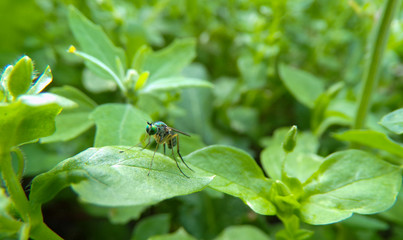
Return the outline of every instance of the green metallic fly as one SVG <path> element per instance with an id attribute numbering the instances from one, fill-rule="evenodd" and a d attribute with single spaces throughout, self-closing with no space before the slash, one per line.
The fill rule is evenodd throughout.
<path id="1" fill-rule="evenodd" d="M 186 177 L 189 178 L 182 170 L 179 165 L 174 153 L 174 147 L 177 146 L 177 153 L 185 166 L 189 169 L 193 171 L 186 163 L 183 159 L 180 153 L 179 138 L 178 132 L 179 133 L 190 137 L 190 135 L 188 134 L 168 126 L 163 122 L 159 121 L 155 122 L 147 122 L 146 131 L 148 135 L 148 141 L 147 145 L 143 149 L 148 147 L 151 141 L 151 136 L 153 136 L 156 142 L 156 147 L 151 161 L 148 176 L 150 173 L 153 162 L 155 154 L 160 144 L 163 144 L 164 150 L 164 154 L 166 154 L 166 144 L 172 151 L 172 155 L 180 172 Z"/>

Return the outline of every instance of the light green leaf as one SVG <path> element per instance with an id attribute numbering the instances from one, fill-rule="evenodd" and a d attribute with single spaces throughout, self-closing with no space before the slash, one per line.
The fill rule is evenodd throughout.
<path id="1" fill-rule="evenodd" d="M 120 147 L 103 147 L 101 148 L 90 148 L 71 158 L 67 159 L 59 164 L 49 172 L 39 175 L 33 181 L 31 189 L 30 198 L 33 203 L 40 204 L 50 200 L 62 189 L 71 185 L 74 191 L 78 194 L 82 201 L 103 206 L 127 206 L 147 204 L 152 204 L 161 201 L 165 199 L 188 194 L 202 190 L 212 181 L 213 177 L 211 176 L 192 174 L 189 169 L 187 173 L 190 178 L 184 177 L 178 169 L 173 159 L 158 153 L 155 154 L 154 161 L 150 175 L 148 175 L 150 163 L 154 152 L 140 148 L 134 148 L 130 151 Z"/>
<path id="2" fill-rule="evenodd" d="M 381 119 L 380 124 L 388 129 L 393 132 L 397 134 L 402 134 L 403 132 L 403 108 L 396 110 L 386 115 Z"/>
<path id="3" fill-rule="evenodd" d="M 110 145 L 122 145 L 133 146 L 140 143 L 140 138 L 145 132 L 146 122 L 151 120 L 151 118 L 141 111 L 129 104 L 105 104 L 96 108 L 91 115 L 91 119 L 95 120 L 96 128 L 96 134 L 94 146 L 98 147 Z"/>
<path id="4" fill-rule="evenodd" d="M 149 71 L 150 73 L 149 81 L 150 83 L 158 79 L 163 78 L 174 76 L 181 72 L 184 67 L 191 63 L 196 55 L 195 49 L 196 41 L 193 39 L 183 39 L 179 40 L 175 40 L 172 44 L 165 48 L 156 52 L 150 53 L 145 56 L 144 62 L 142 68 L 140 72 Z"/>
<path id="5" fill-rule="evenodd" d="M 0 138 L 0 148 L 6 149 L 49 135 L 53 133 L 55 129 L 55 118 L 62 108 L 60 106 L 54 103 L 37 105 L 28 105 L 20 101 L 18 101 L 11 104 L 5 105 L 0 105 L 0 115 L 2 120 L 0 122 L 0 136 L 8 136 Z"/>
<path id="6" fill-rule="evenodd" d="M 103 63 L 113 71 L 117 76 L 121 76 L 121 70 L 119 66 L 118 61 L 124 66 L 126 65 L 126 61 L 125 56 L 123 50 L 115 46 L 112 42 L 100 27 L 90 21 L 84 16 L 76 9 L 74 7 L 70 7 L 69 12 L 69 24 L 74 36 L 77 40 L 85 53 L 92 56 L 97 59 Z M 106 79 L 110 78 L 110 74 L 108 73 L 102 68 L 88 61 L 85 61 L 89 68 L 102 77 Z"/>
<path id="7" fill-rule="evenodd" d="M 387 135 L 383 133 L 371 130 L 349 130 L 339 134 L 334 134 L 335 138 L 340 140 L 353 142 L 370 147 L 383 150 L 401 157 L 403 157 L 403 146 L 389 139 Z"/>
<path id="8" fill-rule="evenodd" d="M 395 201 L 401 185 L 401 169 L 390 164 L 368 153 L 357 150 L 346 150 L 348 151 L 337 152 L 328 156 L 315 174 L 305 182 L 304 187 L 305 194 L 301 200 L 301 207 L 300 211 L 303 221 L 310 224 L 327 224 L 340 221 L 349 217 L 354 213 L 367 214 L 371 214 L 384 211 L 392 206 Z"/>
<path id="9" fill-rule="evenodd" d="M 282 64 L 280 66 L 280 73 L 281 79 L 287 88 L 296 99 L 301 103 L 310 108 L 314 107 L 315 100 L 324 92 L 324 84 L 323 80 L 319 79 L 307 72 Z"/>
<path id="10" fill-rule="evenodd" d="M 261 240 L 267 240 L 271 239 L 267 234 L 258 228 L 254 226 L 248 225 L 241 225 L 239 226 L 231 226 L 226 228 L 215 240 L 242 240 L 246 239 Z"/>
<path id="11" fill-rule="evenodd" d="M 169 77 L 171 78 L 158 79 L 158 80 L 146 85 L 144 88 L 139 91 L 139 92 L 144 93 L 150 93 L 160 91 L 167 91 L 186 88 L 194 88 L 203 87 L 212 88 L 213 86 L 214 85 L 206 81 L 198 79 L 181 77 Z"/>
<path id="12" fill-rule="evenodd" d="M 185 158 L 188 162 L 205 172 L 216 175 L 215 178 L 209 186 L 214 189 L 240 198 L 257 213 L 267 215 L 274 215 L 276 210 L 274 206 L 269 200 L 269 192 L 272 182 L 264 176 L 262 171 L 256 163 L 255 160 L 246 153 L 238 149 L 226 146 L 211 146 L 201 149 L 190 154 Z"/>
<path id="13" fill-rule="evenodd" d="M 14 66 L 8 76 L 7 84 L 8 84 L 7 88 L 14 98 L 18 97 L 18 96 L 26 93 L 31 85 L 32 81 L 33 73 L 33 65 L 32 60 L 27 56 L 23 56 L 25 57 L 20 58 L 16 64 Z"/>
<path id="14" fill-rule="evenodd" d="M 21 95 L 18 99 L 25 104 L 35 107 L 36 106 L 41 106 L 54 103 L 59 105 L 60 106 L 66 108 L 70 108 L 75 107 L 78 105 L 76 103 L 66 98 L 51 93 L 45 92 L 44 93 L 40 93 L 35 95 Z"/>
<path id="15" fill-rule="evenodd" d="M 95 74 L 91 71 L 87 69 L 84 69 L 83 74 L 82 82 L 86 90 L 87 90 L 93 93 L 98 93 L 110 91 L 114 91 L 118 88 L 116 82 L 110 79 L 106 79 L 102 78 Z"/>
<path id="16" fill-rule="evenodd" d="M 169 232 L 170 224 L 170 215 L 168 214 L 161 214 L 157 215 L 151 216 L 142 220 L 137 224 L 132 237 L 133 240 L 146 240 L 155 235 L 159 235 L 168 233 Z"/>
<path id="17" fill-rule="evenodd" d="M 45 70 L 42 74 L 37 80 L 33 86 L 28 90 L 27 94 L 37 94 L 41 92 L 51 83 L 53 78 L 50 67 L 48 65 Z"/>
<path id="18" fill-rule="evenodd" d="M 169 234 L 162 235 L 156 236 L 152 236 L 154 237 L 149 238 L 149 240 L 195 240 L 197 239 L 187 233 L 183 228 L 179 228 L 176 232 Z"/>
<path id="19" fill-rule="evenodd" d="M 61 114 L 56 117 L 56 130 L 54 134 L 50 136 L 41 139 L 41 143 L 47 143 L 61 141 L 67 141 L 72 139 L 78 136 L 92 127 L 94 123 L 89 117 L 90 114 L 96 106 L 95 102 L 79 90 L 75 88 L 68 86 L 62 86 L 64 87 L 53 88 L 50 90 L 54 93 L 64 97 L 70 99 L 76 103 L 78 107 L 71 109 L 64 109 Z"/>

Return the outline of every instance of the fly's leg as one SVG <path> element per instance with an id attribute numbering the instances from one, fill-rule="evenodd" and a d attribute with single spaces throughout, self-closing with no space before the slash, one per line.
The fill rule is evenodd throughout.
<path id="1" fill-rule="evenodd" d="M 173 148 L 171 148 L 172 152 L 172 155 L 175 161 L 177 167 L 180 171 L 182 174 L 183 175 L 187 178 L 189 178 L 181 169 L 175 156 Z M 171 141 L 172 141 L 172 139 L 168 140 Z"/>
<path id="2" fill-rule="evenodd" d="M 148 142 L 145 147 L 142 148 L 141 151 L 147 148 L 149 145 L 151 141 L 151 137 L 149 134 L 148 138 Z M 157 146 L 158 148 L 158 143 Z"/>
<path id="3" fill-rule="evenodd" d="M 163 145 L 164 155 L 166 155 L 166 144 L 164 143 Z"/>
<path id="4" fill-rule="evenodd" d="M 155 150 L 153 154 L 149 169 L 147 176 L 149 176 L 153 163 L 154 157 L 159 145 L 157 142 Z"/>
<path id="5" fill-rule="evenodd" d="M 191 169 L 186 163 L 183 159 L 180 153 L 179 138 L 179 136 L 178 135 L 174 136 L 176 137 L 177 143 L 177 152 L 181 160 L 187 168 L 194 172 L 195 171 Z"/>

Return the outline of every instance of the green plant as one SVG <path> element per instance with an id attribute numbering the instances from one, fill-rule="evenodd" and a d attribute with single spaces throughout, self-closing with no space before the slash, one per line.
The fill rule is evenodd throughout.
<path id="1" fill-rule="evenodd" d="M 13 66 L 6 67 L 2 75 L 0 97 L 4 111 L 1 125 L 2 136 L 13 136 L 9 139 L 1 138 L 1 169 L 6 188 L 0 190 L 0 236 L 41 239 L 60 239 L 43 222 L 41 207 L 61 197 L 91 216 L 101 216 L 110 219 L 105 231 L 117 231 L 119 235 L 97 233 L 104 237 L 144 239 L 244 239 L 251 236 L 255 239 L 321 239 L 321 234 L 343 239 L 345 233 L 333 233 L 334 222 L 341 229 L 351 229 L 356 238 L 367 239 L 392 226 L 394 237 L 398 238 L 402 223 L 400 218 L 402 202 L 401 194 L 403 147 L 397 141 L 402 131 L 402 109 L 384 115 L 394 106 L 369 112 L 370 104 L 390 24 L 397 1 L 389 0 L 386 6 L 370 49 L 374 52 L 364 70 L 361 95 L 356 99 L 350 79 L 359 74 L 351 69 L 345 73 L 345 81 L 332 82 L 331 74 L 343 70 L 336 55 L 326 51 L 321 53 L 306 46 L 308 40 L 302 37 L 292 39 L 300 33 L 300 18 L 313 31 L 330 35 L 326 38 L 313 39 L 319 47 L 330 39 L 334 48 L 342 49 L 343 44 L 362 41 L 363 36 L 340 24 L 331 25 L 327 33 L 320 25 L 331 22 L 330 17 L 314 23 L 315 19 L 323 17 L 315 7 L 332 14 L 331 6 L 346 10 L 346 4 L 330 3 L 324 5 L 294 1 L 267 4 L 250 1 L 202 3 L 188 1 L 183 5 L 167 1 L 149 3 L 140 1 L 136 4 L 104 2 L 99 4 L 89 1 L 89 10 L 94 19 L 104 23 L 107 34 L 74 7 L 68 7 L 69 25 L 78 44 L 69 48 L 67 52 L 74 61 L 82 60 L 85 65 L 82 89 L 70 86 L 53 87 L 48 93 L 40 93 L 50 82 L 52 77 L 48 67 L 33 85 L 32 61 L 24 56 Z M 192 170 L 182 168 L 188 179 L 178 171 L 174 159 L 152 149 L 128 148 L 142 141 L 148 121 L 164 119 L 171 126 L 192 133 L 190 138 L 181 138 L 181 154 Z M 23 174 L 24 158 L 18 147 L 38 139 L 42 145 L 34 145 L 33 152 L 38 154 L 40 147 L 53 146 L 59 151 L 73 144 L 79 145 L 54 167 L 44 166 L 34 174 L 41 173 L 33 178 L 28 201 L 19 182 Z M 396 134 L 393 141 L 375 121 L 383 116 L 380 124 Z M 350 14 L 364 10 L 350 1 L 351 7 L 344 18 L 349 19 Z M 129 20 L 120 17 L 119 9 L 126 6 L 128 16 L 138 16 Z M 137 219 L 133 233 L 128 233 L 127 225 L 118 225 Z M 343 40 L 329 32 L 350 33 Z M 209 30 L 204 33 L 194 26 L 199 24 Z M 354 142 L 353 148 L 343 145 L 343 141 Z M 279 127 L 290 123 L 299 125 L 289 128 Z M 18 162 L 15 172 L 12 166 L 13 159 Z M 88 228 L 88 236 L 98 236 Z M 181 28 L 177 25 L 182 21 L 188 23 Z M 42 155 L 51 158 L 49 149 Z M 154 162 L 150 173 L 148 168 L 153 158 Z M 290 111 L 298 117 L 288 117 Z M 202 14 L 206 21 L 198 21 Z M 153 51 L 149 42 L 159 51 Z M 27 150 L 28 165 L 31 156 Z M 293 104 L 292 96 L 299 102 Z M 214 15 L 216 8 L 221 15 Z M 377 213 L 376 218 L 367 215 Z M 208 33 L 209 41 L 203 40 Z"/>

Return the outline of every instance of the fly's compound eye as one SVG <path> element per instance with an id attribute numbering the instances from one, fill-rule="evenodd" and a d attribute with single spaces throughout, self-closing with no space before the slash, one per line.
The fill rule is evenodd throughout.
<path id="1" fill-rule="evenodd" d="M 146 130 L 147 134 L 152 135 L 156 134 L 157 130 L 157 127 L 155 125 L 151 124 L 149 124 L 148 126 L 147 124 Z"/>

